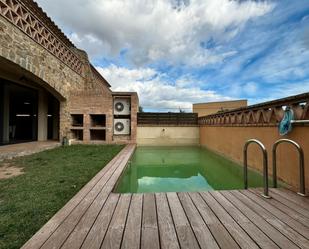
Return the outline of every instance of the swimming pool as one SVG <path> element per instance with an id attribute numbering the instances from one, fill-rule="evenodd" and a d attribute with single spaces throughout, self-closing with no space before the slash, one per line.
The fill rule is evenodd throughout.
<path id="1" fill-rule="evenodd" d="M 237 164 L 204 148 L 198 147 L 137 147 L 135 152 L 119 180 L 114 192 L 121 193 L 138 193 L 161 192 L 185 192 L 215 190 L 243 189 L 243 168 Z M 263 186 L 262 175 L 254 171 L 248 171 L 249 187 L 259 187 Z"/>

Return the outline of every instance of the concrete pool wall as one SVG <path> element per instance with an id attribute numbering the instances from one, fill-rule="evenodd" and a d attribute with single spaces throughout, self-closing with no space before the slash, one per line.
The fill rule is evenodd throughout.
<path id="1" fill-rule="evenodd" d="M 188 145 L 199 145 L 200 141 L 199 130 L 200 132 L 199 126 L 139 126 L 137 129 L 137 145 L 147 145 L 166 146 L 175 145 L 179 146 Z"/>
<path id="2" fill-rule="evenodd" d="M 244 144 L 248 139 L 255 138 L 261 141 L 265 146 L 268 152 L 269 174 L 272 175 L 272 146 L 278 139 L 282 138 L 278 133 L 278 127 L 232 127 L 204 126 L 200 128 L 200 144 L 229 158 L 237 162 L 242 163 L 243 161 L 243 146 L 238 146 Z M 299 177 L 298 154 L 296 149 L 292 146 L 288 144 L 282 144 L 278 146 L 277 153 L 277 174 L 280 179 L 292 186 L 298 188 L 299 184 Z M 309 127 L 296 127 L 290 135 L 283 137 L 296 141 L 300 144 L 304 151 L 305 165 L 306 187 L 308 190 L 309 178 Z M 262 172 L 262 154 L 260 150 L 256 145 L 249 146 L 248 155 L 248 162 L 251 167 Z"/>

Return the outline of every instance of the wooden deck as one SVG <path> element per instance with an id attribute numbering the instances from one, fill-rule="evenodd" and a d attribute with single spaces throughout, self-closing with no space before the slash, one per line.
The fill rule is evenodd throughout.
<path id="1" fill-rule="evenodd" d="M 164 248 L 168 249 L 181 248 L 281 248 L 309 248 L 309 200 L 285 189 L 271 189 L 270 193 L 273 198 L 267 200 L 262 198 L 258 189 L 191 193 L 123 194 L 112 193 L 113 188 L 131 155 L 134 150 L 134 145 L 129 145 L 119 154 L 100 172 L 48 222 L 22 247 L 23 249 L 76 248 L 131 248 Z"/>

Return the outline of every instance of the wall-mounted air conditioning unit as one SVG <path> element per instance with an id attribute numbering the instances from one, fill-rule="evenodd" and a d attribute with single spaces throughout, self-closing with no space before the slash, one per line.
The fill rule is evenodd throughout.
<path id="1" fill-rule="evenodd" d="M 130 133 L 130 119 L 122 119 L 116 118 L 118 119 L 114 119 L 114 134 L 117 135 L 129 135 Z"/>
<path id="2" fill-rule="evenodd" d="M 115 98 L 114 103 L 114 115 L 130 115 L 130 99 L 126 98 Z"/>

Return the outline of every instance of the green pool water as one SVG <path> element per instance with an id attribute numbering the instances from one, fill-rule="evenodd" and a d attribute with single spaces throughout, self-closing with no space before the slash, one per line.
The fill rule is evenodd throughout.
<path id="1" fill-rule="evenodd" d="M 135 152 L 122 175 L 115 189 L 116 193 L 136 193 L 159 192 L 180 192 L 199 191 L 216 190 L 239 189 L 243 189 L 243 168 L 239 165 L 204 148 L 198 147 L 138 147 Z M 248 171 L 249 187 L 259 187 L 263 186 L 262 175 L 254 171 Z"/>

